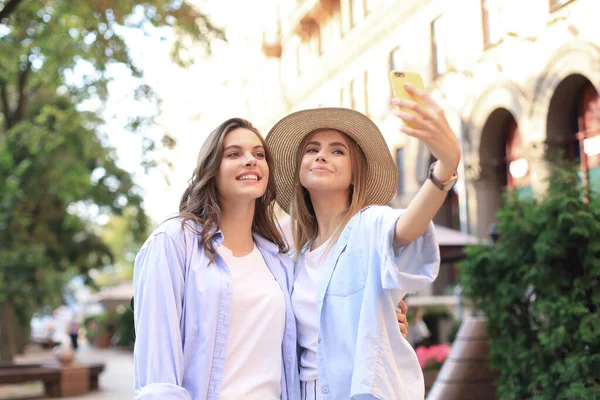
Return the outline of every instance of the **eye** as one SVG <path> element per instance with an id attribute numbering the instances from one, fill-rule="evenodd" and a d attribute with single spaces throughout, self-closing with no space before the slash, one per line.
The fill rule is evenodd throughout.
<path id="1" fill-rule="evenodd" d="M 345 154 L 342 150 L 336 149 L 338 150 L 334 150 L 333 153 L 334 154 L 339 155 L 343 155 Z"/>
<path id="2" fill-rule="evenodd" d="M 306 153 L 315 153 L 319 151 L 315 148 L 307 148 Z"/>
<path id="3" fill-rule="evenodd" d="M 239 154 L 236 152 L 233 152 L 229 153 L 225 156 L 228 158 L 234 158 L 238 156 Z"/>
<path id="4" fill-rule="evenodd" d="M 257 153 L 253 156 L 256 158 L 263 159 L 265 158 L 265 154 L 261 152 Z"/>

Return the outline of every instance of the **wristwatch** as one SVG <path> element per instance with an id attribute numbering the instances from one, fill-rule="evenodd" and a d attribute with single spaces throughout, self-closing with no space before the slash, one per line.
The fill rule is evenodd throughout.
<path id="1" fill-rule="evenodd" d="M 433 172 L 437 161 L 435 161 L 430 167 L 428 173 L 428 177 L 436 187 L 443 191 L 448 192 L 453 188 L 457 181 L 458 176 L 456 171 L 447 181 L 441 181 L 436 178 Z"/>

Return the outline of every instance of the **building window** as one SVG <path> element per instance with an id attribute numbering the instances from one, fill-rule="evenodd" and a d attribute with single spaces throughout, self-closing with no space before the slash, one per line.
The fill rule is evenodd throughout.
<path id="1" fill-rule="evenodd" d="M 447 69 L 447 47 L 445 39 L 447 38 L 445 26 L 445 19 L 443 14 L 431 22 L 431 42 L 432 64 L 432 71 L 434 79 L 444 73 Z"/>
<path id="2" fill-rule="evenodd" d="M 574 0 L 549 0 L 549 8 L 551 12 L 557 10 L 561 8 L 565 5 L 573 1 Z"/>
<path id="3" fill-rule="evenodd" d="M 390 71 L 397 70 L 403 70 L 403 64 L 401 56 L 401 49 L 400 47 L 396 47 L 395 49 L 390 52 L 389 59 L 389 69 Z M 390 100 L 393 96 L 393 92 L 390 84 L 389 86 L 389 90 Z"/>
<path id="4" fill-rule="evenodd" d="M 405 181 L 404 174 L 405 176 L 404 161 L 404 148 L 402 147 L 397 149 L 396 150 L 396 164 L 398 169 L 399 175 L 398 185 L 397 190 L 397 195 L 403 195 L 405 192 Z"/>
<path id="5" fill-rule="evenodd" d="M 350 6 L 350 17 L 351 27 L 353 27 L 359 23 L 364 18 L 366 9 L 365 4 L 365 0 L 349 0 Z"/>
<path id="6" fill-rule="evenodd" d="M 322 22 L 320 25 L 321 53 L 321 54 L 327 52 L 332 46 L 336 37 L 335 28 L 335 21 L 331 18 Z"/>
<path id="7" fill-rule="evenodd" d="M 351 108 L 360 112 L 367 114 L 367 94 L 366 87 L 367 75 L 366 70 L 361 76 L 355 79 L 350 82 Z"/>
<path id="8" fill-rule="evenodd" d="M 321 33 L 320 29 L 318 25 L 315 25 L 315 27 L 311 34 L 311 35 L 309 39 L 309 49 L 311 56 L 320 56 L 322 51 L 321 42 Z"/>
<path id="9" fill-rule="evenodd" d="M 502 4 L 500 0 L 482 0 L 481 3 L 484 48 L 487 48 L 500 42 L 504 33 L 502 22 Z"/>
<path id="10" fill-rule="evenodd" d="M 295 55 L 295 66 L 296 74 L 298 77 L 301 73 L 301 66 L 302 50 L 301 52 L 302 43 L 298 42 L 295 49 L 296 54 Z"/>
<path id="11" fill-rule="evenodd" d="M 310 65 L 313 58 L 312 54 L 311 43 L 310 39 L 300 42 L 299 45 L 298 55 L 299 75 L 304 74 Z"/>
<path id="12" fill-rule="evenodd" d="M 397 47 L 393 50 L 392 50 L 389 56 L 389 67 L 390 71 L 395 70 L 402 70 L 402 66 L 401 49 L 400 47 Z"/>
<path id="13" fill-rule="evenodd" d="M 339 92 L 339 106 L 341 107 L 345 107 L 345 96 L 346 90 L 342 87 Z"/>

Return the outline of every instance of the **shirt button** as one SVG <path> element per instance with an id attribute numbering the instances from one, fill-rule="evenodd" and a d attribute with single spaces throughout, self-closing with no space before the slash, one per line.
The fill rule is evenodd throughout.
<path id="1" fill-rule="evenodd" d="M 318 338 L 318 343 L 321 343 L 322 341 L 321 337 Z"/>
<path id="2" fill-rule="evenodd" d="M 330 391 L 329 390 L 328 387 L 323 387 L 322 390 L 323 393 L 326 394 Z"/>

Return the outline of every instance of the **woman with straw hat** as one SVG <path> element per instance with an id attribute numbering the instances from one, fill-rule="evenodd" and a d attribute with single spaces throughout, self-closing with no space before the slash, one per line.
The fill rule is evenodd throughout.
<path id="1" fill-rule="evenodd" d="M 441 109 L 426 93 L 407 85 L 407 89 L 419 102 L 393 99 L 395 114 L 405 122 L 401 131 L 425 143 L 437 161 L 429 169 L 429 178 L 405 211 L 386 207 L 396 191 L 398 171 L 381 132 L 369 118 L 356 111 L 340 108 L 321 108 L 296 112 L 280 120 L 268 134 L 267 140 L 274 157 L 278 204 L 290 215 L 297 261 L 292 299 L 297 325 L 302 399 L 424 399 L 423 375 L 414 351 L 392 323 L 397 300 L 432 283 L 438 274 L 440 258 L 432 221 L 456 179 L 456 169 L 461 156 L 460 146 Z"/>

